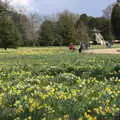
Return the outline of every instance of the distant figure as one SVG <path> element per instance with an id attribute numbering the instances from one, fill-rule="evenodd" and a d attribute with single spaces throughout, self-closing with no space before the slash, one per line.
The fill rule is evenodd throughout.
<path id="1" fill-rule="evenodd" d="M 82 51 L 82 44 L 80 44 L 79 53 L 83 52 Z"/>
<path id="2" fill-rule="evenodd" d="M 112 48 L 112 42 L 109 42 L 109 46 L 107 47 Z"/>
<path id="3" fill-rule="evenodd" d="M 106 46 L 108 49 L 108 42 L 106 42 Z"/>
<path id="4" fill-rule="evenodd" d="M 74 44 L 72 43 L 70 43 L 69 48 L 68 46 L 69 50 L 76 50 L 76 48 Z"/>
<path id="5" fill-rule="evenodd" d="M 84 50 L 88 50 L 89 46 L 90 46 L 89 43 L 85 42 L 81 42 L 80 44 L 79 53 L 83 52 L 81 51 Z"/>
<path id="6" fill-rule="evenodd" d="M 90 45 L 87 41 L 86 43 L 86 50 L 88 50 L 90 46 Z"/>
<path id="7" fill-rule="evenodd" d="M 79 53 L 81 53 L 84 48 L 84 44 L 81 42 L 80 44 Z"/>
<path id="8" fill-rule="evenodd" d="M 112 48 L 112 42 L 106 42 L 106 47 L 108 48 Z"/>

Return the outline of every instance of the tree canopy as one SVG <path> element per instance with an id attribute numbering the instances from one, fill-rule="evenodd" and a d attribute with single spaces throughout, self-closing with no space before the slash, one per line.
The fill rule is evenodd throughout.
<path id="1" fill-rule="evenodd" d="M 20 39 L 20 34 L 16 26 L 15 25 L 15 24 L 10 15 L 9 16 L 10 11 L 6 10 L 8 9 L 3 6 L 0 6 L 0 47 L 5 49 L 10 48 L 17 48 L 18 44 L 18 42 Z"/>
<path id="2" fill-rule="evenodd" d="M 52 16 L 43 17 L 38 14 L 39 13 L 29 14 L 25 14 L 24 11 L 20 12 L 17 11 L 13 9 L 11 9 L 11 6 L 7 5 L 3 2 L 0 0 L 0 47 L 6 49 L 10 47 L 15 48 L 18 46 L 60 46 L 67 45 L 71 43 L 78 44 L 82 41 L 87 41 L 93 40 L 92 31 L 95 28 L 100 30 L 105 40 L 109 41 L 112 37 L 109 36 L 113 36 L 110 24 L 109 16 L 111 11 L 108 11 L 112 9 L 106 9 L 106 11 L 104 11 L 104 16 L 102 17 L 98 17 L 88 16 L 88 15 L 84 13 L 80 15 L 81 14 L 75 14 L 71 12 L 66 10 L 60 13 L 57 13 L 56 16 Z M 113 32 L 115 35 L 118 40 L 120 37 L 119 30 L 120 32 L 119 25 L 120 21 L 119 8 L 118 4 L 116 4 L 113 9 L 111 22 L 112 24 Z"/>
<path id="3" fill-rule="evenodd" d="M 113 8 L 112 12 L 111 21 L 113 33 L 115 35 L 116 39 L 120 39 L 120 3 L 119 3 L 115 4 L 115 6 Z"/>

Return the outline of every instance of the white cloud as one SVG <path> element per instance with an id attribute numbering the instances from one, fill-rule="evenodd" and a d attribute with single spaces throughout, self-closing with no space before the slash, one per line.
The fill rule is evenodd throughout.
<path id="1" fill-rule="evenodd" d="M 23 6 L 27 7 L 30 6 L 30 5 L 32 1 L 33 0 L 7 0 L 8 1 L 9 1 L 11 5 L 18 6 Z M 6 1 L 6 0 L 2 0 L 2 1 Z"/>
<path id="2" fill-rule="evenodd" d="M 11 3 L 11 4 L 16 6 L 16 5 L 29 6 L 31 4 L 31 0 L 12 0 Z"/>
<path id="3" fill-rule="evenodd" d="M 12 6 L 15 7 L 13 8 L 19 12 L 21 12 L 28 13 L 30 11 L 35 11 L 32 6 L 34 0 L 3 0 L 1 0 L 5 2 L 6 1 Z"/>

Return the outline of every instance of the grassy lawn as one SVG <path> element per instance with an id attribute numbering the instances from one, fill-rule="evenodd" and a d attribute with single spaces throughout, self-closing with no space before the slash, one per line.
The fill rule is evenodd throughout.
<path id="1" fill-rule="evenodd" d="M 2 49 L 0 49 L 0 64 L 3 65 L 10 65 L 10 66 L 18 64 L 28 64 L 32 65 L 36 64 L 40 65 L 42 64 L 59 65 L 63 63 L 74 64 L 76 64 L 80 62 L 78 61 L 83 61 L 83 64 L 86 63 L 90 64 L 89 63 L 88 61 L 95 58 L 96 60 L 98 57 L 98 61 L 102 60 L 100 59 L 107 60 L 114 58 L 119 59 L 119 55 L 100 55 L 84 54 L 85 53 L 80 54 L 76 51 L 72 52 L 73 51 L 69 51 L 67 47 L 39 47 L 33 48 L 27 47 L 29 48 L 10 49 L 9 49 L 6 51 Z M 106 48 L 103 46 L 91 46 L 90 50 L 91 49 L 99 49 Z M 113 48 L 120 48 L 120 45 L 113 45 Z M 118 60 L 117 62 L 119 62 Z"/>
<path id="2" fill-rule="evenodd" d="M 106 48 L 106 45 L 100 46 L 102 45 L 91 45 L 90 49 L 102 49 Z M 111 47 L 114 48 L 120 48 L 120 44 L 115 44 Z"/>
<path id="3" fill-rule="evenodd" d="M 0 120 L 113 120 L 113 119 L 117 120 L 116 117 L 117 114 L 120 110 L 120 65 L 120 55 L 98 55 L 81 53 L 81 54 L 76 51 L 70 51 L 65 47 L 43 47 L 39 48 L 20 48 L 16 50 L 12 49 L 8 49 L 7 51 L 0 49 L 0 87 Z M 97 47 L 95 46 L 90 49 L 94 49 Z M 113 47 L 119 47 L 118 45 Z"/>

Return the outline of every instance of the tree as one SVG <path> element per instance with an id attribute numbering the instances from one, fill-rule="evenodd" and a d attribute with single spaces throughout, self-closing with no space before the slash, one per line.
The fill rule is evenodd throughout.
<path id="1" fill-rule="evenodd" d="M 5 49 L 10 48 L 16 48 L 18 44 L 18 40 L 20 39 L 20 35 L 18 31 L 16 26 L 15 25 L 15 24 L 11 18 L 11 16 L 9 16 L 9 11 L 3 6 L 0 7 L 1 8 L 0 11 L 0 47 Z"/>
<path id="2" fill-rule="evenodd" d="M 71 43 L 72 41 L 72 43 L 76 43 L 77 39 L 77 32 L 75 27 L 76 19 L 77 17 L 73 14 L 67 11 L 65 11 L 59 14 L 58 15 L 58 19 L 53 19 L 55 20 L 51 19 L 51 20 L 46 19 L 42 24 L 40 27 L 39 32 L 38 30 L 39 34 L 38 40 L 41 46 L 49 46 L 56 45 L 54 46 L 63 45 L 67 45 Z"/>
<path id="3" fill-rule="evenodd" d="M 107 19 L 111 19 L 112 10 L 114 6 L 114 4 L 112 4 L 108 6 L 103 10 L 103 17 Z"/>
<path id="4" fill-rule="evenodd" d="M 104 17 L 96 17 L 98 18 L 91 17 L 88 22 L 88 26 L 91 32 L 94 28 L 95 28 L 101 31 L 101 33 L 105 40 L 109 41 L 111 39 L 109 38 L 113 39 L 110 37 L 114 37 L 113 36 L 111 29 L 111 25 L 109 24 L 111 24 L 109 19 L 108 19 Z M 92 35 L 92 32 L 91 33 Z"/>
<path id="5" fill-rule="evenodd" d="M 96 26 L 97 28 L 97 21 L 95 17 L 91 17 L 89 21 L 88 22 L 88 26 L 90 30 L 91 28 L 91 30 L 95 28 Z"/>
<path id="6" fill-rule="evenodd" d="M 40 27 L 41 17 L 40 18 L 39 14 L 35 13 L 32 13 L 28 16 L 29 20 L 29 24 L 30 22 L 29 27 L 29 35 L 30 45 L 33 46 L 38 46 L 39 45 L 38 38 L 37 40 L 38 36 L 38 32 L 36 31 L 38 31 Z"/>
<path id="7" fill-rule="evenodd" d="M 80 17 L 76 22 L 77 35 L 78 37 L 78 42 L 82 41 L 86 42 L 90 41 L 90 36 L 89 33 L 90 35 L 90 30 L 88 24 L 90 16 L 89 18 L 87 15 L 88 14 L 81 14 Z"/>
<path id="8" fill-rule="evenodd" d="M 49 46 L 53 45 L 54 41 L 54 37 L 55 39 L 54 34 L 54 23 L 53 22 L 49 20 L 45 20 L 41 26 L 40 31 L 39 29 L 39 34 L 38 41 L 41 47 L 42 46 Z"/>
<path id="9" fill-rule="evenodd" d="M 17 48 L 19 39 L 20 39 L 20 35 L 15 25 L 14 26 L 14 22 L 8 17 L 3 16 L 5 17 L 3 17 L 2 15 L 2 19 L 0 16 L 0 47 L 5 48 L 3 49 L 12 48 Z"/>
<path id="10" fill-rule="evenodd" d="M 116 39 L 120 39 L 120 3 L 119 3 L 115 4 L 115 6 L 113 8 L 112 12 L 111 21 L 113 33 L 115 35 Z"/>
<path id="11" fill-rule="evenodd" d="M 84 21 L 80 21 L 79 25 L 77 27 L 77 31 L 78 39 L 79 41 L 77 42 L 83 41 L 81 42 L 86 42 L 90 41 L 89 32 L 88 31 L 88 27 L 82 22 Z"/>
<path id="12" fill-rule="evenodd" d="M 87 14 L 81 14 L 80 17 L 79 21 L 81 21 L 85 24 L 83 25 L 86 25 L 87 27 L 89 18 L 87 15 Z"/>
<path id="13" fill-rule="evenodd" d="M 25 15 L 21 10 L 19 13 L 16 11 L 10 11 L 10 15 L 12 19 L 16 25 L 16 26 L 19 31 L 21 35 L 21 39 L 20 44 L 22 46 L 32 46 L 33 44 L 33 35 L 32 37 L 33 33 L 32 26 L 32 22 L 30 21 L 30 17 L 29 19 L 27 15 Z"/>
<path id="14" fill-rule="evenodd" d="M 113 35 L 109 32 L 111 32 L 110 22 L 109 19 L 107 19 L 103 17 L 98 17 L 100 18 L 96 18 L 96 26 L 97 24 L 96 28 L 100 30 L 102 35 L 103 36 L 105 40 L 110 41 L 110 36 Z"/>
<path id="15" fill-rule="evenodd" d="M 64 13 L 59 14 L 59 18 L 57 23 L 59 30 L 58 34 L 61 36 L 62 43 L 63 45 L 67 45 L 71 43 L 76 43 L 77 38 L 76 34 L 77 36 L 76 32 L 74 20 L 73 14 L 67 11 L 62 12 Z"/>

